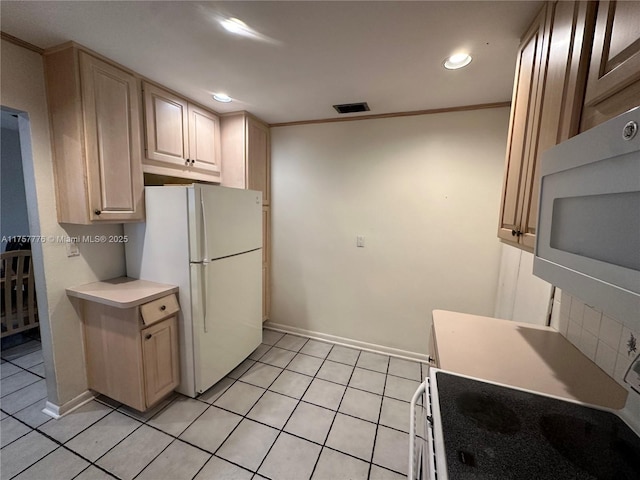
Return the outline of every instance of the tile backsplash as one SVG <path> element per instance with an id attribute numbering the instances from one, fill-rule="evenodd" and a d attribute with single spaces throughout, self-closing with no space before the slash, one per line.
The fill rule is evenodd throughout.
<path id="1" fill-rule="evenodd" d="M 620 321 L 593 307 L 586 304 L 581 300 L 557 289 L 554 302 L 551 326 L 557 330 L 608 374 L 621 384 L 627 387 L 623 379 L 631 363 L 640 352 L 640 332 L 632 330 L 625 326 Z"/>

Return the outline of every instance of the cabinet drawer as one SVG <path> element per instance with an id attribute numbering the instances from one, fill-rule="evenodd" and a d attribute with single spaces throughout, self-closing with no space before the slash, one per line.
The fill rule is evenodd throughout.
<path id="1" fill-rule="evenodd" d="M 140 307 L 142 319 L 144 325 L 150 325 L 178 312 L 179 310 L 179 306 L 177 298 L 175 294 L 169 295 L 145 304 Z"/>

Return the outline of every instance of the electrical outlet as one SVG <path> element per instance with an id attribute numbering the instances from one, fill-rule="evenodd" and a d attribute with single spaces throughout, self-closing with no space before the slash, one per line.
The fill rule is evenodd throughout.
<path id="1" fill-rule="evenodd" d="M 363 236 L 357 236 L 356 239 L 356 243 L 357 247 L 361 247 L 364 248 L 365 244 L 365 237 Z"/>
<path id="2" fill-rule="evenodd" d="M 71 238 L 67 243 L 66 241 L 66 247 L 67 257 L 72 257 L 79 256 L 80 254 L 78 246 L 75 238 Z"/>

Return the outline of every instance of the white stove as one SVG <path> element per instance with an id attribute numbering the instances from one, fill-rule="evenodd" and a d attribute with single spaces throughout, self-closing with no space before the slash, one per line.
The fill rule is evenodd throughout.
<path id="1" fill-rule="evenodd" d="M 485 479 L 526 479 L 547 480 L 570 479 L 610 479 L 623 480 L 640 478 L 640 436 L 614 411 L 431 368 L 428 377 L 415 394 L 411 406 L 412 422 L 410 436 L 411 453 L 408 478 L 412 480 Z"/>

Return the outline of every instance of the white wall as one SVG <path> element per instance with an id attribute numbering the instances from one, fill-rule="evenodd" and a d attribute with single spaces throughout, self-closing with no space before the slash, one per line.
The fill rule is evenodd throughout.
<path id="1" fill-rule="evenodd" d="M 32 244 L 37 282 L 36 286 L 38 298 L 49 401 L 60 406 L 86 391 L 87 386 L 82 341 L 81 321 L 65 292 L 66 287 L 119 276 L 125 273 L 123 244 L 79 244 L 80 257 L 67 258 L 65 245 L 61 243 L 36 243 Z M 36 53 L 3 40 L 1 44 L 0 67 L 1 75 L 0 104 L 28 114 L 28 124 L 24 115 L 20 118 L 21 138 L 24 132 L 27 143 L 23 144 L 22 155 L 28 205 L 30 234 L 47 236 L 104 235 L 122 235 L 122 225 L 98 226 L 60 226 L 57 222 L 55 199 L 55 190 L 42 57 Z"/>
<path id="2" fill-rule="evenodd" d="M 426 354 L 432 309 L 445 309 L 482 315 L 493 315 L 501 250 L 496 234 L 507 132 L 509 108 L 500 108 L 416 116 L 272 128 L 272 323 L 412 352 Z M 365 235 L 365 248 L 356 248 L 356 235 Z"/>
<path id="3" fill-rule="evenodd" d="M 29 235 L 28 219 L 20 148 L 19 135 L 17 129 L 2 128 L 0 136 L 0 238 L 14 236 Z M 0 248 L 4 251 L 8 242 L 2 242 Z"/>

